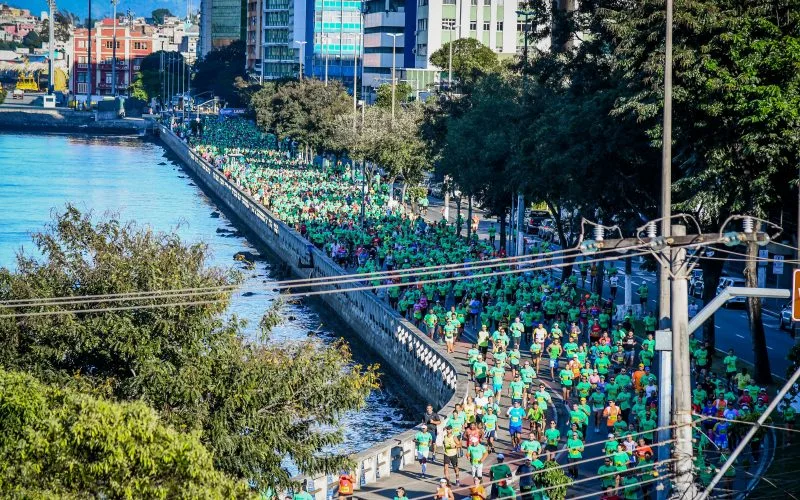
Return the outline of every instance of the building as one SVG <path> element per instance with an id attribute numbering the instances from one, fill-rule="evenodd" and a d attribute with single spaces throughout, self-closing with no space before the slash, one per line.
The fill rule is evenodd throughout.
<path id="1" fill-rule="evenodd" d="M 304 75 L 324 80 L 325 76 L 342 81 L 348 87 L 352 86 L 354 73 L 360 77 L 362 60 L 362 13 L 363 3 L 359 0 L 314 0 L 313 10 L 307 13 L 306 30 L 305 36 L 297 39 L 306 41 L 305 52 Z"/>
<path id="2" fill-rule="evenodd" d="M 84 28 L 76 29 L 72 38 L 74 59 L 70 79 L 70 90 L 73 94 L 112 95 L 112 67 L 114 63 L 113 50 L 114 20 L 104 19 L 95 24 L 92 33 L 92 60 L 88 61 L 88 30 Z M 118 25 L 116 29 L 116 67 L 117 93 L 124 93 L 132 82 L 132 77 L 139 69 L 142 59 L 154 51 L 154 40 L 152 34 L 140 26 Z M 89 72 L 91 72 L 91 89 L 89 89 Z"/>
<path id="3" fill-rule="evenodd" d="M 396 71 L 396 78 L 401 78 L 402 68 L 414 66 L 414 60 L 412 51 L 413 43 L 406 45 L 405 40 L 414 40 L 413 27 L 416 21 L 416 0 L 367 0 L 365 5 L 364 24 L 364 67 L 363 74 L 364 84 L 367 88 L 374 89 L 382 84 L 391 82 L 391 72 L 394 64 Z"/>
<path id="4" fill-rule="evenodd" d="M 256 73 L 260 74 L 261 70 L 261 62 L 263 55 L 263 48 L 264 42 L 263 37 L 264 33 L 263 16 L 265 11 L 264 6 L 264 0 L 248 0 L 247 7 L 246 63 L 246 68 L 251 74 Z"/>
<path id="5" fill-rule="evenodd" d="M 196 61 L 197 55 L 197 45 L 199 37 L 199 27 L 181 18 L 175 17 L 166 17 L 163 23 L 154 27 L 149 26 L 144 28 L 147 32 L 152 31 L 153 43 L 153 51 L 178 52 L 184 57 L 188 64 L 192 64 Z"/>
<path id="6" fill-rule="evenodd" d="M 306 4 L 304 0 L 261 0 L 262 8 L 262 31 L 261 60 L 263 66 L 259 65 L 256 72 L 259 76 L 266 80 L 273 80 L 285 78 L 296 77 L 299 71 L 300 49 L 299 45 L 294 43 L 295 40 L 303 40 L 302 34 L 305 23 Z M 294 22 L 295 17 L 299 21 L 296 26 Z"/>
<path id="7" fill-rule="evenodd" d="M 200 23 L 200 45 L 197 57 L 203 57 L 214 48 L 226 46 L 237 40 L 246 40 L 247 32 L 247 0 L 201 0 Z"/>

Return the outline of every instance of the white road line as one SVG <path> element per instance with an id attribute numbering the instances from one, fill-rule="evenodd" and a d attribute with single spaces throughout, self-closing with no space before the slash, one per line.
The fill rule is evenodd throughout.
<path id="1" fill-rule="evenodd" d="M 720 329 L 723 328 L 719 325 L 716 325 L 715 323 L 715 329 Z"/>
<path id="2" fill-rule="evenodd" d="M 735 335 L 738 337 L 743 339 L 746 338 L 742 335 L 738 334 Z"/>

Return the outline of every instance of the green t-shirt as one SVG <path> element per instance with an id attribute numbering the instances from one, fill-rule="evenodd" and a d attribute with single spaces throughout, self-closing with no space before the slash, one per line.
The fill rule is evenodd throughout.
<path id="1" fill-rule="evenodd" d="M 501 464 L 499 463 L 494 465 L 490 469 L 490 476 L 492 481 L 499 481 L 497 480 L 508 478 L 512 476 L 512 473 L 510 468 L 507 464 L 503 463 Z"/>
<path id="2" fill-rule="evenodd" d="M 559 373 L 560 380 L 562 385 L 566 387 L 571 387 L 573 384 L 573 374 L 572 370 L 564 368 Z"/>
<path id="3" fill-rule="evenodd" d="M 561 437 L 561 433 L 558 429 L 548 428 L 544 433 L 547 445 L 557 445 Z"/>
<path id="4" fill-rule="evenodd" d="M 485 446 L 481 444 L 473 445 L 468 447 L 467 451 L 470 461 L 472 465 L 481 465 L 481 460 L 486 450 Z"/>
<path id="5" fill-rule="evenodd" d="M 567 444 L 568 454 L 569 458 L 576 459 L 582 458 L 583 442 L 580 440 L 571 438 L 567 440 Z"/>
<path id="6" fill-rule="evenodd" d="M 510 382 L 509 387 L 511 391 L 511 399 L 522 399 L 525 387 L 525 383 L 521 381 L 514 381 Z"/>
<path id="7" fill-rule="evenodd" d="M 723 362 L 725 365 L 727 373 L 735 373 L 737 370 L 737 366 L 736 366 L 738 358 L 734 355 L 729 355 L 724 358 Z"/>
<path id="8" fill-rule="evenodd" d="M 432 435 L 427 431 L 425 432 L 418 432 L 415 438 L 417 445 L 417 450 L 420 452 L 428 452 L 432 441 Z"/>
<path id="9" fill-rule="evenodd" d="M 486 430 L 489 431 L 496 430 L 496 425 L 498 418 L 496 414 L 486 414 L 482 416 L 482 421 Z"/>

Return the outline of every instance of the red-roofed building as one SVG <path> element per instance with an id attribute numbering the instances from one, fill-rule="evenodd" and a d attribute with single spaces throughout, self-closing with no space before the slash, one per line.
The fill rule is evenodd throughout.
<path id="1" fill-rule="evenodd" d="M 105 19 L 96 23 L 92 33 L 91 41 L 93 46 L 91 68 L 88 61 L 88 30 L 84 28 L 76 29 L 72 40 L 74 59 L 70 82 L 70 91 L 74 94 L 86 94 L 88 90 L 88 73 L 91 69 L 92 95 L 112 95 L 113 29 L 113 19 Z M 145 32 L 143 26 L 122 26 L 118 23 L 116 29 L 116 64 L 117 94 L 124 94 L 132 82 L 132 78 L 139 69 L 142 59 L 153 52 L 153 35 Z"/>

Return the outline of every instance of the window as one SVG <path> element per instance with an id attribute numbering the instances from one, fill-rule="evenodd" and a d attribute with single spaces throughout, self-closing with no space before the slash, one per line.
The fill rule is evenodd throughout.
<path id="1" fill-rule="evenodd" d="M 476 31 L 477 29 L 477 21 L 470 21 L 469 28 L 472 31 Z"/>
<path id="2" fill-rule="evenodd" d="M 483 30 L 486 31 L 490 31 L 490 25 L 491 25 L 490 21 L 484 21 L 483 24 Z"/>
<path id="3" fill-rule="evenodd" d="M 114 43 L 113 40 L 111 41 L 106 41 L 106 48 L 113 48 Z M 120 48 L 120 43 L 118 40 L 116 43 L 116 48 Z"/>
<path id="4" fill-rule="evenodd" d="M 108 72 L 105 76 L 105 83 L 110 85 L 112 82 L 112 75 L 109 73 Z"/>
<path id="5" fill-rule="evenodd" d="M 443 5 L 456 5 L 456 0 L 443 0 Z"/>
<path id="6" fill-rule="evenodd" d="M 419 19 L 417 22 L 417 29 L 421 31 L 427 30 L 427 19 Z"/>
<path id="7" fill-rule="evenodd" d="M 87 93 L 88 89 L 88 87 L 87 83 L 78 83 L 77 86 L 77 93 L 82 94 L 83 94 Z"/>
<path id="8" fill-rule="evenodd" d="M 454 30 L 456 21 L 455 18 L 442 18 L 442 29 L 447 30 Z"/>
<path id="9" fill-rule="evenodd" d="M 490 6 L 491 4 L 491 0 L 484 0 L 483 3 L 484 6 Z"/>
<path id="10" fill-rule="evenodd" d="M 87 73 L 83 72 L 78 72 L 80 73 L 76 73 L 77 82 L 82 83 L 87 81 Z"/>
<path id="11" fill-rule="evenodd" d="M 477 6 L 478 4 L 478 0 L 471 0 L 471 5 L 473 6 Z"/>
<path id="12" fill-rule="evenodd" d="M 428 0 L 419 0 L 419 6 L 427 6 L 428 4 Z"/>
<path id="13" fill-rule="evenodd" d="M 504 23 L 503 21 L 498 21 L 497 24 L 497 31 L 503 31 Z"/>

